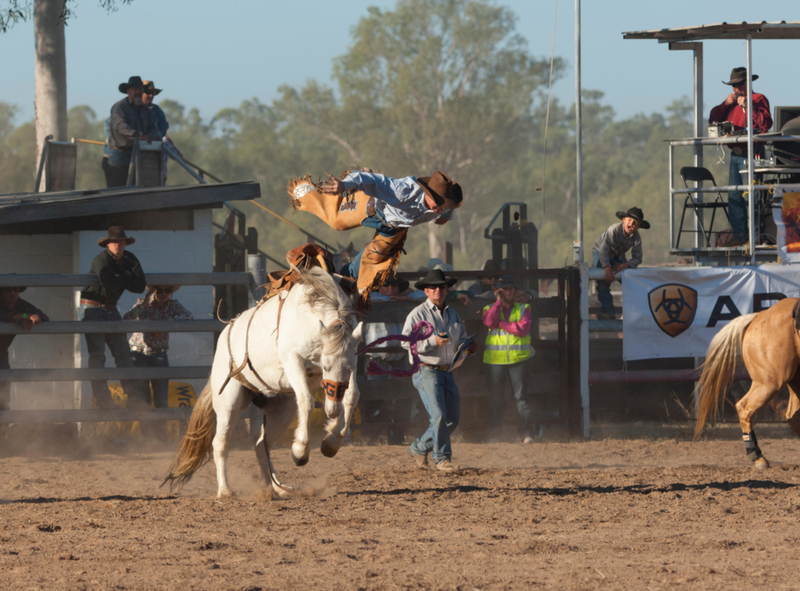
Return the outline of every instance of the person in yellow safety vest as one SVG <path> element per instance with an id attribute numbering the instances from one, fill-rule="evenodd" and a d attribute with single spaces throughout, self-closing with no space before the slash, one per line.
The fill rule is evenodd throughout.
<path id="1" fill-rule="evenodd" d="M 507 274 L 498 279 L 495 290 L 496 302 L 483 308 L 483 324 L 489 328 L 483 359 L 487 386 L 491 398 L 487 420 L 491 440 L 496 438 L 502 428 L 506 377 L 510 379 L 519 417 L 519 431 L 524 443 L 533 443 L 535 430 L 534 425 L 538 410 L 535 415 L 527 390 L 527 376 L 534 351 L 530 344 L 531 312 L 529 304 L 515 302 L 516 288 L 514 279 Z"/>

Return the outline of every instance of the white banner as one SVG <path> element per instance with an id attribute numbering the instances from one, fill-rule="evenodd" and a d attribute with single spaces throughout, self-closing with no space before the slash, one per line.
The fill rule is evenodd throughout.
<path id="1" fill-rule="evenodd" d="M 776 265 L 752 267 L 651 268 L 628 270 L 623 273 L 623 359 L 631 360 L 666 357 L 704 357 L 713 336 L 733 318 L 765 309 L 784 297 L 800 297 L 800 265 Z"/>

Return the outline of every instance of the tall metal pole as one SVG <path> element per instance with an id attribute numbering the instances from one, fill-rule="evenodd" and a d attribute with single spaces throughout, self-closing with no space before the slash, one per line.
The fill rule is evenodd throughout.
<path id="1" fill-rule="evenodd" d="M 748 202 L 749 224 L 749 238 L 751 257 L 751 265 L 756 265 L 756 256 L 755 252 L 756 244 L 756 240 L 760 223 L 760 218 L 755 210 L 756 199 L 755 198 L 755 192 L 752 188 L 754 185 L 754 152 L 753 137 L 754 131 L 753 127 L 752 100 L 752 36 L 747 34 L 746 39 L 747 77 L 747 121 L 748 141 L 747 145 L 748 151 Z"/>
<path id="2" fill-rule="evenodd" d="M 575 82 L 576 100 L 575 104 L 576 120 L 576 178 L 577 200 L 577 236 L 574 255 L 576 262 L 584 262 L 583 198 L 582 187 L 582 124 L 581 101 L 581 42 L 580 19 L 580 0 L 575 0 Z"/>

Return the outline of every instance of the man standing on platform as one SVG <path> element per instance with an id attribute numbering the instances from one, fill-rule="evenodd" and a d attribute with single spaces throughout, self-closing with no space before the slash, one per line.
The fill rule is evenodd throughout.
<path id="1" fill-rule="evenodd" d="M 731 122 L 735 130 L 746 130 L 748 119 L 746 111 L 747 105 L 747 69 L 742 67 L 732 69 L 730 80 L 722 83 L 732 87 L 732 91 L 721 104 L 713 108 L 710 113 L 709 123 Z M 747 243 L 749 239 L 749 225 L 747 215 L 747 204 L 741 191 L 728 191 L 728 212 L 733 236 L 720 246 L 739 246 Z M 740 186 L 746 184 L 740 171 L 747 168 L 747 144 L 728 144 L 731 149 L 729 171 L 729 186 Z M 769 101 L 763 94 L 752 93 L 753 114 L 753 133 L 765 133 L 772 125 Z M 755 157 L 764 157 L 764 143 L 754 143 Z M 752 75 L 752 81 L 758 80 L 758 75 Z"/>
<path id="2" fill-rule="evenodd" d="M 125 248 L 134 243 L 136 239 L 127 237 L 122 226 L 113 226 L 108 229 L 107 237 L 99 239 L 96 244 L 105 250 L 96 256 L 91 265 L 90 273 L 98 277 L 99 284 L 83 288 L 80 297 L 79 320 L 90 322 L 112 322 L 123 320 L 117 308 L 117 302 L 126 289 L 134 293 L 144 293 L 146 286 L 146 280 L 139 260 Z M 89 353 L 88 368 L 101 368 L 105 367 L 105 345 L 109 347 L 118 368 L 135 367 L 125 333 L 93 333 L 84 335 Z M 149 408 L 149 396 L 145 397 L 143 382 L 137 380 L 122 380 L 121 384 L 128 397 L 128 408 Z M 116 408 L 105 380 L 91 381 L 94 404 L 101 409 Z"/>
<path id="3" fill-rule="evenodd" d="M 432 456 L 436 471 L 448 473 L 456 472 L 459 468 L 451 462 L 452 454 L 450 435 L 458 425 L 460 414 L 460 395 L 449 367 L 459 346 L 468 339 L 463 322 L 457 312 L 446 304 L 448 290 L 457 282 L 456 278 L 447 279 L 441 269 L 432 269 L 424 279 L 416 283 L 415 288 L 424 290 L 428 299 L 411 311 L 404 324 L 403 335 L 409 335 L 416 324 L 423 320 L 431 324 L 435 332 L 427 339 L 417 343 L 420 367 L 412 380 L 430 417 L 430 424 L 426 432 L 412 443 L 407 452 L 414 459 L 418 468 L 423 469 L 428 466 L 428 453 Z M 478 349 L 474 341 L 466 351 L 473 353 Z M 410 344 L 403 341 L 402 346 L 408 349 Z"/>

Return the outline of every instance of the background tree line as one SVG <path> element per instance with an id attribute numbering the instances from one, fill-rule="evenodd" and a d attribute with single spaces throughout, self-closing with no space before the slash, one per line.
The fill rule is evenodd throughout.
<path id="1" fill-rule="evenodd" d="M 402 268 L 411 271 L 432 256 L 442 257 L 444 241 L 453 242 L 456 268 L 479 268 L 492 252 L 482 230 L 505 201 L 527 201 L 530 220 L 540 229 L 540 267 L 570 265 L 576 229 L 574 109 L 551 100 L 545 162 L 544 132 L 550 60 L 530 55 L 524 39 L 515 32 L 515 17 L 509 9 L 479 0 L 400 0 L 391 12 L 371 8 L 352 30 L 350 51 L 332 61 L 334 89 L 310 80 L 302 89 L 283 85 L 270 105 L 253 98 L 208 118 L 172 99 L 157 100 L 170 122 L 169 136 L 187 158 L 225 180 L 255 179 L 261 184 L 263 205 L 284 216 L 292 216 L 285 187 L 290 178 L 367 167 L 391 176 L 423 176 L 442 169 L 463 186 L 466 198 L 451 224 L 442 227 L 430 224 L 411 231 Z M 690 135 L 691 102 L 678 98 L 665 113 L 617 115 L 598 90 L 583 90 L 585 252 L 590 258 L 592 242 L 615 220 L 615 211 L 638 205 L 654 228 L 644 233 L 645 264 L 668 262 L 667 140 Z M 33 122 L 16 123 L 16 106 L 0 103 L 0 193 L 32 191 L 35 166 L 35 135 Z M 261 249 L 278 258 L 305 238 L 255 206 L 245 202 L 249 225 L 258 227 Z M 108 116 L 83 105 L 68 110 L 69 137 L 103 140 L 102 122 Z M 337 234 L 310 215 L 300 213 L 291 220 L 332 244 L 362 246 L 372 235 L 367 229 Z M 78 188 L 103 187 L 100 146 L 79 145 Z M 196 182 L 171 161 L 168 184 Z M 553 81 L 564 77 L 566 65 L 559 57 L 553 63 Z M 675 166 L 690 164 L 688 149 Z"/>

